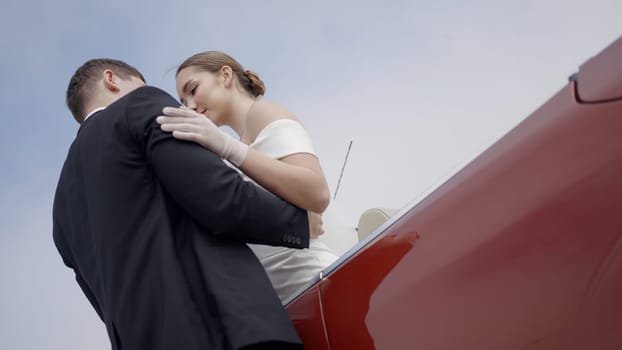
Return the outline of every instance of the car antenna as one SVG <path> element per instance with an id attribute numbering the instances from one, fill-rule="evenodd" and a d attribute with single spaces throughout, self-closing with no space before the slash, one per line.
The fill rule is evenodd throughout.
<path id="1" fill-rule="evenodd" d="M 338 181 L 333 198 L 333 200 L 336 200 L 337 195 L 342 179 L 343 175 L 348 159 L 351 149 L 353 141 L 351 140 L 348 147 L 346 155 L 341 171 Z"/>

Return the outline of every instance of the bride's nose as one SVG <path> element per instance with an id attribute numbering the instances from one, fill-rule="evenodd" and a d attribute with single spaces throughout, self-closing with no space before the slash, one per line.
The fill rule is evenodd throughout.
<path id="1" fill-rule="evenodd" d="M 192 100 L 194 99 L 189 99 L 186 103 L 186 107 L 192 110 L 196 111 L 197 107 L 197 104 Z"/>

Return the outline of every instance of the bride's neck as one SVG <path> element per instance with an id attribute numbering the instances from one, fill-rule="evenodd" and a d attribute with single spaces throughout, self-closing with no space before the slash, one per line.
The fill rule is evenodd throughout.
<path id="1" fill-rule="evenodd" d="M 249 96 L 240 94 L 240 95 L 234 97 L 232 105 L 232 115 L 229 126 L 239 135 L 240 139 L 244 138 L 246 131 L 246 122 L 249 110 L 256 100 L 256 99 Z"/>

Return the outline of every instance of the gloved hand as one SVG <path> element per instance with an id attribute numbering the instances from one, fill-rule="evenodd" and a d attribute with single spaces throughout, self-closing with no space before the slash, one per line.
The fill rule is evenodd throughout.
<path id="1" fill-rule="evenodd" d="M 248 146 L 232 137 L 221 130 L 210 120 L 205 116 L 187 108 L 183 108 L 165 107 L 163 110 L 164 116 L 157 117 L 156 121 L 160 124 L 163 131 L 172 132 L 173 137 L 177 139 L 191 141 L 195 142 L 207 148 L 223 158 L 228 160 L 235 165 L 239 167 L 246 157 L 248 150 Z"/>

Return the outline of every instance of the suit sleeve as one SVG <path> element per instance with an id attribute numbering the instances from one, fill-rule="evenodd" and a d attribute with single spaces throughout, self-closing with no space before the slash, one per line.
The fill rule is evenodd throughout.
<path id="1" fill-rule="evenodd" d="M 151 87 L 145 87 L 134 92 L 128 103 L 126 115 L 130 132 L 142 148 L 156 178 L 178 205 L 211 234 L 222 238 L 251 243 L 281 246 L 296 248 L 306 248 L 309 244 L 309 231 L 306 211 L 288 203 L 249 182 L 243 180 L 237 172 L 226 165 L 217 155 L 195 143 L 176 140 L 170 134 L 162 131 L 155 118 L 162 114 L 162 109 L 167 106 L 179 106 L 178 102 L 161 90 Z"/>
<path id="2" fill-rule="evenodd" d="M 94 294 L 86 282 L 76 270 L 76 280 L 80 287 L 83 292 L 95 310 L 102 321 L 104 321 L 102 311 L 100 306 Z"/>
<path id="3" fill-rule="evenodd" d="M 59 210 L 58 198 L 55 198 L 55 201 L 53 209 L 53 239 L 56 247 L 63 260 L 64 264 L 74 271 L 76 280 L 81 289 L 100 318 L 103 322 L 103 316 L 100 304 L 99 303 L 91 289 L 81 275 L 78 269 L 75 267 L 68 249 L 66 247 L 65 237 L 57 217 L 57 210 Z"/>

